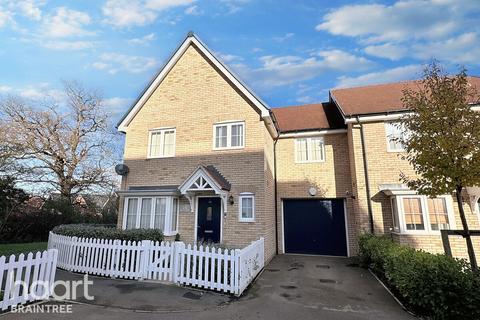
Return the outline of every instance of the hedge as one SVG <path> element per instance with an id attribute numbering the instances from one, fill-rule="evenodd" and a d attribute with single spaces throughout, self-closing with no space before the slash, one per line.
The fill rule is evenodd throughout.
<path id="1" fill-rule="evenodd" d="M 362 264 L 371 268 L 373 272 L 383 279 L 392 290 L 405 305 L 416 314 L 431 319 L 480 319 L 480 274 L 474 272 L 470 269 L 470 265 L 465 260 L 452 258 L 441 254 L 433 254 L 397 244 L 385 236 L 361 235 L 359 243 L 359 255 Z"/>
<path id="2" fill-rule="evenodd" d="M 68 236 L 73 236 L 85 238 L 110 239 L 115 240 L 138 241 L 146 240 L 159 241 L 163 241 L 164 237 L 162 231 L 157 229 L 136 229 L 124 230 L 118 229 L 113 225 L 69 224 L 67 225 L 60 225 L 53 228 L 52 232 L 56 234 Z"/>

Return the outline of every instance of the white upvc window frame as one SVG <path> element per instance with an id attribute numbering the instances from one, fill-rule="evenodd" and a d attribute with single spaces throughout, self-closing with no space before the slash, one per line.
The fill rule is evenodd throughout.
<path id="1" fill-rule="evenodd" d="M 296 138 L 294 141 L 294 151 L 295 163 L 319 163 L 324 162 L 326 161 L 325 146 L 325 140 L 323 136 L 315 136 L 317 137 L 312 137 Z M 316 139 L 321 140 L 321 158 L 317 160 L 310 160 L 312 152 L 311 148 L 312 140 L 318 140 Z M 298 144 L 300 140 L 306 140 L 306 144 L 307 160 L 303 160 L 299 159 L 298 154 Z"/>
<path id="2" fill-rule="evenodd" d="M 245 121 L 240 121 L 237 120 L 233 121 L 220 122 L 213 124 L 213 150 L 222 150 L 241 149 L 245 148 L 246 132 L 246 128 Z M 242 141 L 242 145 L 238 146 L 232 146 L 232 126 L 234 126 L 235 125 L 242 125 L 242 134 L 243 132 Z M 225 147 L 218 147 L 216 146 L 216 142 L 217 138 L 216 133 L 218 127 L 227 127 L 227 146 Z"/>
<path id="3" fill-rule="evenodd" d="M 141 212 L 142 203 L 143 199 L 151 199 L 152 202 L 150 216 L 150 221 L 148 229 L 155 229 L 154 226 L 155 213 L 156 199 L 162 198 L 166 200 L 166 207 L 165 222 L 163 232 L 164 236 L 172 236 L 178 233 L 179 215 L 179 209 L 180 205 L 178 197 L 170 196 L 134 196 L 130 197 L 124 197 L 124 206 L 122 222 L 122 229 L 126 230 L 127 224 L 128 203 L 130 199 L 137 199 L 137 204 L 135 218 L 135 225 L 133 229 L 137 229 L 140 228 Z M 176 214 L 176 229 L 171 231 L 173 212 L 173 205 L 174 199 L 177 199 Z"/>
<path id="4" fill-rule="evenodd" d="M 398 128 L 394 128 L 400 123 L 391 121 L 387 121 L 386 123 L 385 121 L 385 134 L 387 146 L 387 152 L 397 153 L 406 151 L 404 147 L 395 148 L 391 148 L 390 143 L 391 138 L 393 135 L 392 130 L 398 130 Z M 406 131 L 404 130 L 400 133 L 404 136 L 406 135 Z M 396 139 L 396 136 L 392 137 Z"/>
<path id="5" fill-rule="evenodd" d="M 440 230 L 432 230 L 431 226 L 430 215 L 429 216 L 427 201 L 428 197 L 423 195 L 413 194 L 406 194 L 404 195 L 397 195 L 392 197 L 392 215 L 397 215 L 398 221 L 398 228 L 394 228 L 394 232 L 401 234 L 424 235 L 440 235 Z M 421 204 L 423 221 L 425 226 L 425 230 L 408 230 L 406 227 L 404 212 L 403 201 L 404 198 L 416 198 L 420 199 Z M 441 195 L 435 198 L 441 198 L 445 200 L 449 223 L 449 228 L 452 230 L 456 228 L 453 204 L 451 196 L 445 195 Z M 394 204 L 396 208 L 396 212 L 394 212 Z"/>
<path id="6" fill-rule="evenodd" d="M 148 135 L 147 157 L 148 159 L 169 158 L 175 157 L 176 149 L 176 128 L 174 127 L 167 127 L 165 128 L 157 128 L 149 130 Z M 162 150 L 162 152 L 158 155 L 152 155 L 151 152 L 152 141 L 152 137 L 154 133 L 160 133 L 160 146 L 163 150 L 164 146 L 165 138 L 165 133 L 172 131 L 173 131 L 173 153 L 170 155 L 165 155 Z"/>
<path id="7" fill-rule="evenodd" d="M 255 196 L 254 194 L 249 192 L 244 192 L 246 193 L 240 193 L 239 198 L 239 222 L 254 222 L 255 220 Z M 243 199 L 252 199 L 252 217 L 250 218 L 245 218 L 242 216 L 243 208 Z"/>

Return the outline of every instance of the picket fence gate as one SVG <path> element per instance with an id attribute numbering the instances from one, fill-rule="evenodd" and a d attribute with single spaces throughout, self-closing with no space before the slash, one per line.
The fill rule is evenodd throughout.
<path id="1" fill-rule="evenodd" d="M 2 311 L 7 309 L 11 306 L 48 298 L 52 293 L 57 261 L 58 252 L 55 248 L 45 251 L 36 253 L 35 256 L 31 251 L 26 257 L 23 253 L 18 256 L 12 255 L 7 259 L 4 255 L 0 257 L 0 308 Z"/>
<path id="2" fill-rule="evenodd" d="M 58 267 L 66 270 L 96 275 L 132 279 L 143 279 L 164 281 L 231 293 L 239 296 L 264 267 L 264 238 L 254 241 L 248 246 L 242 249 L 225 249 L 208 246 L 186 245 L 182 242 L 157 242 L 146 240 L 140 242 L 71 237 L 55 234 L 51 232 L 49 236 L 48 247 L 58 249 Z"/>

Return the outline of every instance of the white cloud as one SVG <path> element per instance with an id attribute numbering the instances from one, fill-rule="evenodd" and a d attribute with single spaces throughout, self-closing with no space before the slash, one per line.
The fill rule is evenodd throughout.
<path id="1" fill-rule="evenodd" d="M 132 45 L 147 45 L 152 41 L 156 39 L 155 33 L 151 33 L 139 38 L 135 38 L 127 40 L 128 43 Z"/>
<path id="2" fill-rule="evenodd" d="M 114 116 L 122 114 L 127 110 L 129 106 L 133 101 L 133 99 L 129 98 L 111 97 L 113 98 L 110 98 L 104 99 L 103 103 L 108 112 Z"/>
<path id="3" fill-rule="evenodd" d="M 274 41 L 279 42 L 283 42 L 287 40 L 295 35 L 294 33 L 286 33 L 284 36 L 276 37 L 273 38 Z"/>
<path id="4" fill-rule="evenodd" d="M 37 20 L 38 21 L 40 20 L 42 16 L 42 12 L 40 8 L 42 6 L 45 4 L 45 1 L 26 0 L 22 0 L 17 2 L 17 6 L 21 13 L 25 16 L 33 20 Z"/>
<path id="5" fill-rule="evenodd" d="M 61 38 L 73 36 L 82 36 L 93 35 L 94 33 L 83 28 L 90 23 L 91 19 L 87 13 L 70 9 L 65 7 L 60 7 L 55 9 L 55 13 L 46 17 L 43 23 L 42 32 L 45 36 L 55 38 Z"/>
<path id="6" fill-rule="evenodd" d="M 233 61 L 238 61 L 243 60 L 243 58 L 239 56 L 235 55 L 222 53 L 221 52 L 217 52 L 215 53 L 218 58 L 219 58 L 223 61 L 227 63 L 229 63 Z"/>
<path id="7" fill-rule="evenodd" d="M 260 68 L 252 69 L 244 64 L 235 64 L 231 66 L 240 74 L 252 83 L 259 87 L 269 88 L 283 86 L 314 78 L 328 71 L 339 71 L 347 70 L 352 71 L 367 70 L 372 64 L 372 62 L 362 57 L 357 57 L 340 50 L 328 50 L 318 52 L 313 56 L 306 58 L 295 56 L 264 56 L 260 58 L 262 65 Z"/>
<path id="8" fill-rule="evenodd" d="M 154 67 L 158 64 L 156 59 L 148 57 L 136 56 L 131 56 L 122 54 L 114 53 L 105 53 L 100 56 L 100 60 L 92 64 L 93 68 L 106 71 L 111 74 L 115 74 L 122 71 L 130 73 L 141 73 L 150 69 Z"/>
<path id="9" fill-rule="evenodd" d="M 361 37 L 371 42 L 388 41 L 402 41 L 408 39 L 438 39 L 446 36 L 467 26 L 473 22 L 470 17 L 473 10 L 480 9 L 480 2 L 476 1 L 460 0 L 400 0 L 391 5 L 375 4 L 353 5 L 343 6 L 330 12 L 323 17 L 323 22 L 316 26 L 316 30 L 330 32 L 331 34 L 355 37 Z"/>
<path id="10" fill-rule="evenodd" d="M 13 20 L 12 13 L 8 11 L 4 10 L 0 7 L 0 28 L 3 27 Z"/>
<path id="11" fill-rule="evenodd" d="M 414 54 L 417 58 L 426 60 L 433 57 L 440 60 L 444 60 L 457 63 L 461 63 L 480 64 L 480 40 L 478 34 L 471 32 L 460 35 L 460 36 L 451 38 L 444 41 L 432 42 L 431 43 L 414 45 L 413 48 Z"/>
<path id="12" fill-rule="evenodd" d="M 146 8 L 155 10 L 160 11 L 180 6 L 185 6 L 193 3 L 196 0 L 146 0 L 145 2 L 145 6 Z"/>
<path id="13" fill-rule="evenodd" d="M 0 93 L 5 93 L 10 92 L 13 88 L 9 86 L 4 85 L 0 85 Z"/>
<path id="14" fill-rule="evenodd" d="M 224 4 L 227 9 L 227 14 L 232 14 L 242 10 L 243 6 L 250 2 L 250 0 L 220 0 L 220 2 Z"/>
<path id="15" fill-rule="evenodd" d="M 367 54 L 378 57 L 385 58 L 392 60 L 398 60 L 402 58 L 407 55 L 408 51 L 407 47 L 390 43 L 384 43 L 386 44 L 366 46 L 364 50 Z"/>
<path id="16" fill-rule="evenodd" d="M 398 67 L 382 71 L 369 73 L 365 74 L 355 77 L 349 77 L 343 76 L 338 78 L 337 88 L 341 88 L 359 86 L 374 84 L 394 82 L 396 81 L 416 79 L 420 74 L 422 67 L 421 65 L 408 65 L 406 66 Z"/>
<path id="17" fill-rule="evenodd" d="M 79 50 L 88 49 L 94 47 L 95 43 L 96 42 L 88 41 L 47 41 L 45 42 L 41 42 L 41 45 L 47 48 L 57 50 Z"/>
<path id="18" fill-rule="evenodd" d="M 101 10 L 106 18 L 105 22 L 118 27 L 142 26 L 154 22 L 158 16 L 159 12 L 165 10 L 181 6 L 186 6 L 194 2 L 196 0 L 107 0 L 107 1 Z"/>
<path id="19" fill-rule="evenodd" d="M 43 83 L 33 84 L 20 87 L 14 87 L 2 86 L 6 89 L 4 92 L 22 97 L 28 99 L 37 100 L 50 99 L 54 99 L 57 101 L 61 100 L 65 96 L 63 91 L 53 88 L 50 83 L 45 82 Z"/>
<path id="20" fill-rule="evenodd" d="M 190 15 L 198 16 L 203 14 L 203 11 L 199 9 L 199 8 L 196 4 L 185 9 L 185 14 Z"/>

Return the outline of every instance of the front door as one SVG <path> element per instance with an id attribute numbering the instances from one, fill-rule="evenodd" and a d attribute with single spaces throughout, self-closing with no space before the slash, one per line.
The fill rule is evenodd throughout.
<path id="1" fill-rule="evenodd" d="M 198 210 L 197 233 L 197 240 L 202 241 L 218 243 L 220 242 L 221 216 L 221 202 L 220 198 L 216 197 L 212 197 L 204 198 L 203 197 L 198 199 Z"/>

